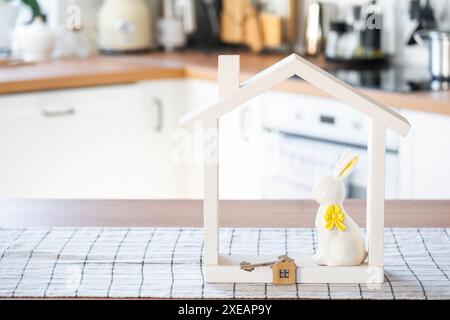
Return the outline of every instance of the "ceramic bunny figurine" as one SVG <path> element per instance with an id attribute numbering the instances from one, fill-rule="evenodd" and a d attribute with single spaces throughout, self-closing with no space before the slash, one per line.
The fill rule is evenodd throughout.
<path id="1" fill-rule="evenodd" d="M 366 256 L 364 237 L 360 228 L 347 213 L 343 206 L 343 201 L 345 197 L 345 188 L 342 180 L 350 174 L 357 163 L 359 159 L 358 155 L 349 151 L 345 151 L 340 158 L 336 166 L 331 175 L 324 178 L 317 183 L 313 189 L 313 197 L 320 205 L 315 220 L 315 224 L 318 235 L 318 249 L 313 261 L 320 265 L 335 266 L 352 266 L 359 265 L 365 260 Z"/>

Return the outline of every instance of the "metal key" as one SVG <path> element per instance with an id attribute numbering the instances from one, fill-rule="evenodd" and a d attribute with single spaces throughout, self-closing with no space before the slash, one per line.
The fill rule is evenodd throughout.
<path id="1" fill-rule="evenodd" d="M 246 261 L 244 261 L 240 263 L 240 269 L 249 272 L 253 271 L 256 267 L 271 266 L 277 262 L 278 261 L 273 261 L 260 263 L 252 264 Z"/>

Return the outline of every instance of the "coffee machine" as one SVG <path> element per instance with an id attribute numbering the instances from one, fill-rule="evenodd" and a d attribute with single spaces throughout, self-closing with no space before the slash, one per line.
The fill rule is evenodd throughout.
<path id="1" fill-rule="evenodd" d="M 382 11 L 376 1 L 370 1 L 365 4 L 356 3 L 334 2 L 310 1 L 307 7 L 306 40 L 306 53 L 310 55 L 317 55 L 324 54 L 327 60 L 337 62 L 382 62 L 387 57 L 382 47 Z"/>
<path id="2" fill-rule="evenodd" d="M 221 46 L 220 37 L 220 21 L 219 19 L 222 6 L 222 0 L 174 0 L 175 13 L 183 22 L 184 30 L 188 41 L 187 46 L 194 47 L 201 49 L 214 48 Z"/>

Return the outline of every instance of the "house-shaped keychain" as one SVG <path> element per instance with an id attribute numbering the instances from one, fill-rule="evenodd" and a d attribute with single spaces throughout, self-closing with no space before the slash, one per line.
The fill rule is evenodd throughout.
<path id="1" fill-rule="evenodd" d="M 191 125 L 197 122 L 201 124 L 205 134 L 204 145 L 205 151 L 215 150 L 215 157 L 209 156 L 209 161 L 204 161 L 204 274 L 207 282 L 244 282 L 281 283 L 294 280 L 299 283 L 382 283 L 384 279 L 383 259 L 384 249 L 384 217 L 386 129 L 390 129 L 401 136 L 406 136 L 410 128 L 409 122 L 399 114 L 299 56 L 294 53 L 240 84 L 239 55 L 219 56 L 218 84 L 220 100 L 212 106 L 196 110 L 184 116 L 181 120 L 182 126 Z M 249 256 L 219 255 L 219 214 L 218 187 L 219 183 L 217 150 L 218 142 L 219 118 L 226 113 L 238 107 L 253 98 L 295 75 L 339 100 L 349 105 L 369 118 L 370 124 L 368 143 L 366 230 L 366 250 L 368 254 L 367 261 L 358 266 L 329 266 L 317 265 L 310 256 L 289 254 L 298 266 L 294 269 L 291 261 L 280 261 L 273 265 L 262 266 L 250 272 L 241 269 L 240 262 L 246 260 L 256 264 L 268 261 L 278 261 L 274 256 Z M 272 267 L 279 272 L 275 274 Z M 295 271 L 295 279 L 291 273 Z"/>
<path id="2" fill-rule="evenodd" d="M 296 283 L 297 264 L 296 266 L 295 261 L 286 255 L 278 257 L 278 261 L 271 266 L 273 274 L 273 284 L 277 285 L 294 284 Z"/>
<path id="3" fill-rule="evenodd" d="M 244 260 L 240 264 L 240 269 L 244 271 L 251 272 L 258 268 L 271 266 L 273 277 L 273 283 L 278 285 L 287 284 L 295 284 L 297 277 L 297 266 L 294 260 L 287 255 L 282 255 L 278 257 L 278 261 L 265 262 L 253 264 Z"/>

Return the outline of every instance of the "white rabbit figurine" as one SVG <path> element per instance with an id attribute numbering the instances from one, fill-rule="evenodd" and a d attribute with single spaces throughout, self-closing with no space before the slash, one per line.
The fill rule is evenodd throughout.
<path id="1" fill-rule="evenodd" d="M 347 213 L 343 207 L 343 203 L 345 196 L 345 188 L 342 180 L 350 174 L 357 163 L 359 159 L 359 155 L 346 150 L 340 158 L 336 166 L 331 175 L 324 178 L 317 183 L 313 189 L 313 197 L 320 205 L 315 218 L 315 224 L 318 235 L 318 249 L 314 257 L 314 262 L 320 265 L 335 266 L 353 266 L 360 265 L 366 258 L 366 253 L 363 233 L 360 228 Z"/>

